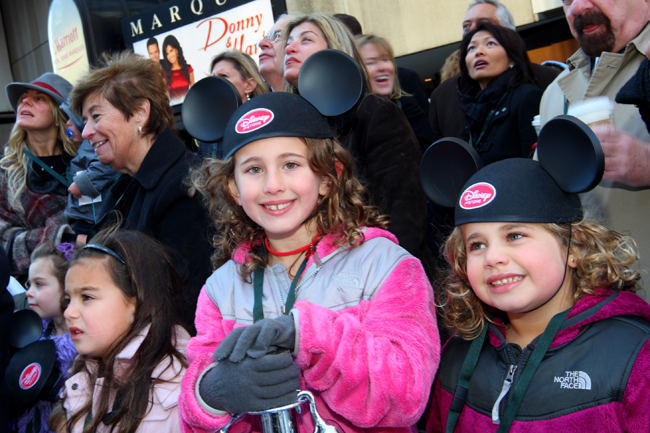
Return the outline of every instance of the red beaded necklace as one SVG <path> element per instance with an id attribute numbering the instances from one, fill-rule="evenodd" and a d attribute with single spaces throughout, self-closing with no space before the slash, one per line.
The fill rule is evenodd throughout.
<path id="1" fill-rule="evenodd" d="M 312 249 L 307 254 L 308 257 L 315 247 L 318 240 L 321 235 L 320 229 L 313 239 L 311 243 L 305 246 L 295 250 L 286 252 L 277 252 L 272 250 L 269 245 L 268 241 L 268 237 L 265 237 L 265 245 L 269 253 L 273 255 L 282 257 L 289 256 L 301 253 L 309 249 Z"/>

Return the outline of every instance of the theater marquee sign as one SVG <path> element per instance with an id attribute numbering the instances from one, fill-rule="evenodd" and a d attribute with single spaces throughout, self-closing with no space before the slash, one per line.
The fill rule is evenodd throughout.
<path id="1" fill-rule="evenodd" d="M 273 14 L 271 0 L 256 0 L 252 1 L 234 0 L 175 0 L 160 5 L 135 15 L 122 19 L 122 31 L 127 46 L 131 45 L 134 51 L 159 63 L 165 73 L 172 106 L 181 103 L 189 87 L 201 79 L 210 75 L 210 62 L 214 56 L 226 50 L 237 50 L 249 53 L 257 63 L 259 54 L 256 43 L 273 24 Z"/>

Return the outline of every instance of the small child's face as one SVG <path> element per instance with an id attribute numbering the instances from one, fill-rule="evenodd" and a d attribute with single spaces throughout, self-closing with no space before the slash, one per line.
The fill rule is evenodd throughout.
<path id="1" fill-rule="evenodd" d="M 297 235 L 302 237 L 303 223 L 315 210 L 319 196 L 329 193 L 329 183 L 327 178 L 319 176 L 312 171 L 308 162 L 308 147 L 302 139 L 291 137 L 275 137 L 256 141 L 241 148 L 235 153 L 235 176 L 229 185 L 233 197 L 251 219 L 264 229 L 269 239 L 284 239 Z"/>
<path id="2" fill-rule="evenodd" d="M 70 138 L 71 141 L 75 143 L 81 143 L 83 140 L 83 136 L 82 138 L 81 134 L 76 128 L 70 119 L 68 119 L 66 123 L 66 127 L 71 130 L 73 134 Z"/>
<path id="3" fill-rule="evenodd" d="M 62 292 L 59 282 L 54 274 L 54 265 L 52 259 L 48 257 L 42 257 L 33 261 L 29 268 L 29 289 L 26 293 L 29 303 L 29 308 L 37 313 L 43 319 L 60 319 L 62 316 L 61 308 Z"/>
<path id="4" fill-rule="evenodd" d="M 126 335 L 134 321 L 136 305 L 135 300 L 129 300 L 115 284 L 104 262 L 113 258 L 99 259 L 82 259 L 71 267 L 66 274 L 65 287 L 66 298 L 69 302 L 68 306 L 64 313 L 67 326 L 76 349 L 79 354 L 97 357 L 105 357 L 112 347 L 116 344 Z"/>
<path id="5" fill-rule="evenodd" d="M 466 247 L 467 259 L 467 275 L 472 289 L 483 302 L 508 314 L 526 313 L 541 306 L 549 311 L 561 312 L 572 306 L 572 282 L 569 276 L 563 280 L 567 264 L 566 249 L 557 237 L 544 228 L 541 224 L 527 223 L 499 223 L 473 223 L 462 225 L 461 230 Z M 569 259 L 569 265 L 574 266 Z"/>

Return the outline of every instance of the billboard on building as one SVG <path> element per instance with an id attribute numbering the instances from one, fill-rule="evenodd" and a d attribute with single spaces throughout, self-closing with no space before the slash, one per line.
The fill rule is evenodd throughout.
<path id="1" fill-rule="evenodd" d="M 248 53 L 257 63 L 258 59 L 257 42 L 273 24 L 273 14 L 271 0 L 238 1 L 234 0 L 174 0 L 122 20 L 122 29 L 127 46 L 132 45 L 134 52 L 157 61 L 164 72 L 172 106 L 183 102 L 186 92 L 194 83 L 210 75 L 210 64 L 213 57 L 226 50 L 238 50 Z"/>
<path id="2" fill-rule="evenodd" d="M 48 39 L 54 72 L 68 80 L 73 85 L 84 75 L 89 71 L 89 65 L 88 54 L 84 34 L 84 29 L 78 7 L 73 0 L 53 0 L 50 5 L 48 17 Z"/>

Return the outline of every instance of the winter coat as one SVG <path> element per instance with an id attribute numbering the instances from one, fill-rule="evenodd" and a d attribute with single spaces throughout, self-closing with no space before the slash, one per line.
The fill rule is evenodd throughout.
<path id="1" fill-rule="evenodd" d="M 297 344 L 295 359 L 301 370 L 301 387 L 314 393 L 318 410 L 324 420 L 334 420 L 345 432 L 378 431 L 410 432 L 425 408 L 433 377 L 438 366 L 440 346 L 431 287 L 419 261 L 397 245 L 393 235 L 381 229 L 365 229 L 366 243 L 356 248 L 336 247 L 334 235 L 324 236 L 310 259 L 297 287 L 296 300 L 292 313 L 296 322 Z M 188 345 L 189 368 L 184 379 L 180 403 L 183 432 L 214 432 L 230 421 L 230 415 L 212 415 L 202 408 L 197 391 L 197 380 L 212 362 L 212 355 L 219 344 L 234 327 L 253 323 L 254 293 L 252 283 L 244 282 L 238 273 L 238 267 L 246 258 L 246 249 L 239 249 L 234 258 L 216 271 L 209 279 L 199 298 L 196 323 L 198 334 Z M 264 317 L 271 318 L 281 315 L 282 302 L 278 291 L 288 293 L 289 279 L 283 264 L 266 267 L 263 294 Z M 261 431 L 258 417 L 247 416 L 229 427 L 231 432 Z M 298 432 L 314 432 L 314 427 L 309 410 L 296 416 Z"/>
<path id="2" fill-rule="evenodd" d="M 528 158 L 532 156 L 532 147 L 537 141 L 537 135 L 532 123 L 533 119 L 539 112 L 539 105 L 542 95 L 542 91 L 531 84 L 524 84 L 514 88 L 510 88 L 504 98 L 493 108 L 494 114 L 491 119 L 480 142 L 474 144 L 485 165 L 509 158 Z M 466 124 L 461 135 L 462 139 L 469 142 L 469 126 Z M 474 141 L 478 138 L 487 118 L 478 125 L 478 131 L 473 132 Z"/>
<path id="3" fill-rule="evenodd" d="M 457 74 L 442 82 L 431 94 L 429 112 L 429 121 L 433 130 L 435 140 L 448 137 L 460 138 L 465 124 L 465 118 L 460 104 L 459 93 L 457 86 L 457 81 L 461 74 Z M 532 64 L 535 75 L 536 86 L 543 91 L 561 73 L 557 69 L 550 67 Z M 464 92 L 468 89 L 460 89 Z"/>
<path id="4" fill-rule="evenodd" d="M 165 357 L 152 372 L 152 379 L 159 379 L 163 381 L 154 385 L 150 395 L 150 402 L 145 415 L 137 429 L 137 433 L 172 433 L 180 431 L 178 415 L 178 398 L 181 390 L 180 383 L 185 369 L 175 357 L 170 366 L 170 357 Z M 64 408 L 69 419 L 86 404 L 91 392 L 93 396 L 98 397 L 104 382 L 104 378 L 98 378 L 95 383 L 89 383 L 87 374 L 83 371 L 69 378 L 65 383 L 64 398 Z M 131 341 L 117 357 L 118 361 L 116 368 L 127 365 L 132 361 L 149 330 L 148 326 Z M 180 326 L 175 326 L 175 349 L 184 354 L 190 335 Z M 83 416 L 73 427 L 71 433 L 82 433 L 85 420 Z M 109 433 L 111 427 L 100 423 L 96 433 Z M 98 398 L 93 401 L 93 412 L 97 414 L 99 402 Z M 88 369 L 94 373 L 97 366 L 94 362 L 87 364 Z M 109 398 L 109 408 L 113 408 L 114 392 Z"/>
<path id="5" fill-rule="evenodd" d="M 64 212 L 66 208 L 67 198 L 61 195 L 51 194 L 38 194 L 31 191 L 26 186 L 22 191 L 20 197 L 12 204 L 14 194 L 9 188 L 7 175 L 5 170 L 0 170 L 0 244 L 7 252 L 11 268 L 12 275 L 27 275 L 30 262 L 30 255 L 35 248 L 42 243 L 58 244 L 72 239 L 66 239 L 66 234 L 74 240 L 74 234 L 66 222 Z"/>
<path id="6" fill-rule="evenodd" d="M 117 175 L 110 165 L 105 165 L 100 162 L 91 144 L 85 139 L 78 149 L 76 155 L 71 161 L 70 172 L 73 177 L 73 181 L 79 188 L 85 196 L 95 199 L 100 196 L 103 199 L 108 191 L 112 181 Z M 101 203 L 89 204 L 81 206 L 78 199 L 68 193 L 68 204 L 65 213 L 66 217 L 70 220 L 83 220 L 89 223 L 94 224 L 101 219 L 100 210 L 102 206 Z"/>
<path id="7" fill-rule="evenodd" d="M 210 241 L 210 229 L 213 225 L 199 195 L 190 196 L 185 181 L 191 168 L 200 164 L 200 159 L 186 148 L 183 142 L 175 136 L 171 130 L 166 130 L 158 137 L 145 157 L 138 171 L 133 177 L 123 174 L 111 189 L 102 208 L 102 214 L 115 207 L 122 210 L 124 217 L 123 228 L 149 234 L 163 245 L 171 257 L 173 265 L 183 280 L 183 301 L 177 305 L 176 313 L 188 327 L 193 327 L 196 302 L 200 289 L 213 269 L 210 260 L 213 250 Z M 110 223 L 111 218 L 107 216 L 103 219 Z"/>
<path id="8" fill-rule="evenodd" d="M 560 432 L 564 433 L 593 432 L 650 432 L 650 376 L 648 372 L 650 365 L 650 306 L 633 293 L 596 289 L 594 295 L 585 295 L 573 307 L 534 375 L 510 429 L 512 433 Z M 492 413 L 510 366 L 517 365 L 510 390 L 498 408 L 499 418 L 503 416 L 512 391 L 519 380 L 537 340 L 522 350 L 518 345 L 505 343 L 504 327 L 490 325 L 487 339 L 470 383 L 466 404 L 461 413 L 455 431 L 495 432 L 499 426 L 493 423 Z M 444 432 L 450 407 L 462 365 L 471 342 L 455 337 L 446 344 L 442 356 L 440 370 L 434 386 L 426 432 Z"/>
<path id="9" fill-rule="evenodd" d="M 607 96 L 613 101 L 621 88 L 634 75 L 645 58 L 644 51 L 645 47 L 650 41 L 650 26 L 646 25 L 639 35 L 627 44 L 624 50 L 619 53 L 603 52 L 596 66 L 592 72 L 590 59 L 581 49 L 568 59 L 569 70 L 562 73 L 546 90 L 541 101 L 540 112 L 542 126 L 553 117 L 563 114 L 571 105 L 592 97 Z M 599 186 L 589 193 L 582 195 L 582 200 L 594 213 L 594 217 L 607 221 L 607 226 L 619 232 L 630 232 L 637 243 L 643 279 L 647 281 L 646 269 L 650 269 L 650 228 L 645 217 L 650 214 L 650 190 L 648 186 L 635 188 L 605 180 L 600 182 Z M 650 145 L 650 134 L 636 106 L 623 104 L 614 104 L 614 118 L 617 129 L 633 136 L 638 140 Z"/>
<path id="10" fill-rule="evenodd" d="M 401 246 L 421 261 L 429 277 L 433 277 L 435 272 L 433 255 L 426 245 L 426 199 L 419 179 L 419 168 L 422 155 L 418 142 L 405 116 L 397 106 L 385 97 L 369 93 L 363 99 L 357 109 L 339 118 L 329 118 L 330 125 L 339 141 L 355 158 L 358 179 L 363 181 L 371 196 L 372 204 L 378 206 L 381 212 L 390 216 L 391 224 L 388 230 L 396 236 Z"/>

